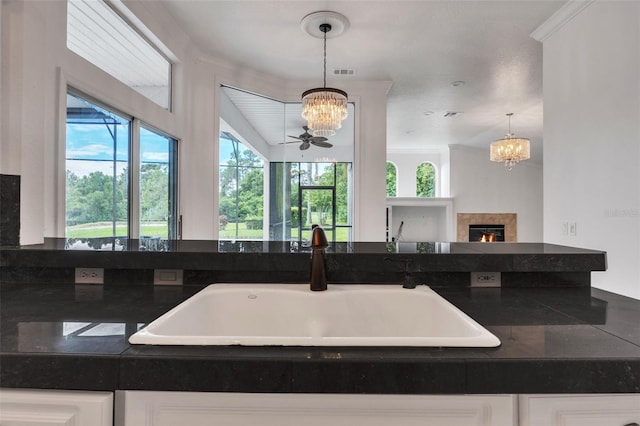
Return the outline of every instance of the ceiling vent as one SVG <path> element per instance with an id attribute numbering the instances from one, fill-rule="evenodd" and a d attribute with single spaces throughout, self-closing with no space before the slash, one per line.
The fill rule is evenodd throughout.
<path id="1" fill-rule="evenodd" d="M 333 74 L 336 75 L 348 76 L 352 76 L 356 74 L 356 69 L 340 68 L 334 68 L 333 70 Z"/>

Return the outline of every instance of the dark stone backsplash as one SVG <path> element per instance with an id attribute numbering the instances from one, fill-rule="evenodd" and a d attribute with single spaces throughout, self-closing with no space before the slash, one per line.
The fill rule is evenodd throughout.
<path id="1" fill-rule="evenodd" d="M 16 246 L 20 244 L 19 240 L 20 228 L 20 176 L 12 175 L 0 174 L 0 246 Z"/>
<path id="2" fill-rule="evenodd" d="M 44 244 L 20 247 L 3 247 L 0 253 L 0 281 L 34 283 L 52 282 L 73 283 L 75 267 L 103 268 L 105 285 L 149 284 L 153 283 L 154 269 L 182 269 L 184 284 L 203 285 L 218 282 L 263 282 L 306 283 L 310 278 L 310 255 L 309 248 L 296 242 L 228 241 L 193 241 L 131 240 L 116 238 L 84 240 L 46 238 Z M 401 247 L 394 244 L 372 242 L 368 243 L 332 243 L 327 250 L 327 274 L 330 283 L 404 283 L 408 278 L 418 284 L 425 284 L 435 287 L 469 287 L 471 272 L 501 272 L 502 287 L 570 287 L 590 285 L 590 272 L 606 270 L 606 253 L 597 251 L 540 243 L 406 243 Z"/>

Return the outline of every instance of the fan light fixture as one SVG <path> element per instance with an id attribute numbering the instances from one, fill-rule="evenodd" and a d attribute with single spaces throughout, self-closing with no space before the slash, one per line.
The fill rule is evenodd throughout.
<path id="1" fill-rule="evenodd" d="M 530 140 L 525 138 L 516 138 L 514 134 L 511 131 L 511 117 L 514 113 L 508 113 L 508 132 L 504 138 L 494 141 L 490 146 L 490 160 L 496 162 L 502 162 L 508 170 L 512 170 L 515 164 L 519 162 L 530 158 Z"/>
<path id="2" fill-rule="evenodd" d="M 322 35 L 324 42 L 324 76 L 322 88 L 315 88 L 305 91 L 302 95 L 302 117 L 307 120 L 307 125 L 314 135 L 323 137 L 335 135 L 337 129 L 341 129 L 342 121 L 348 116 L 347 105 L 348 97 L 345 91 L 338 89 L 326 87 L 326 49 L 327 33 L 333 29 L 331 21 L 340 23 L 339 34 L 349 25 L 345 17 L 334 12 L 316 12 L 305 17 L 301 22 L 303 29 L 313 36 L 318 36 L 317 31 L 310 26 L 316 21 L 323 19 L 317 28 Z"/>

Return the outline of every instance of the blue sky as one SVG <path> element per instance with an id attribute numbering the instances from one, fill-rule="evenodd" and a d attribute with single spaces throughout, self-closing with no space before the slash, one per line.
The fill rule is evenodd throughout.
<path id="1" fill-rule="evenodd" d="M 67 124 L 67 144 L 66 159 L 83 160 L 69 162 L 67 168 L 73 171 L 77 176 L 82 176 L 94 171 L 101 171 L 105 173 L 112 173 L 112 164 L 114 149 L 112 136 L 105 124 Z M 142 162 L 167 162 L 169 157 L 168 146 L 168 138 L 141 127 L 140 134 L 140 149 Z M 116 152 L 116 158 L 119 162 L 118 169 L 124 168 L 128 159 L 129 133 L 129 121 L 124 121 L 116 126 L 117 141 Z M 113 131 L 114 126 L 110 124 L 109 128 Z"/>

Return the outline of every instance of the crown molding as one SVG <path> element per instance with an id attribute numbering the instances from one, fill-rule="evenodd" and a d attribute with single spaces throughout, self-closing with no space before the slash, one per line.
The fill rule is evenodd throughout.
<path id="1" fill-rule="evenodd" d="M 543 42 L 555 32 L 562 27 L 595 1 L 596 0 L 570 0 L 530 34 L 530 37 L 540 42 Z"/>

